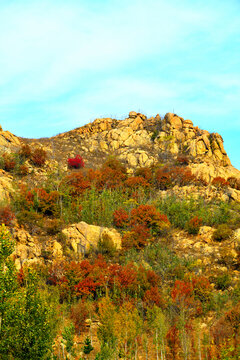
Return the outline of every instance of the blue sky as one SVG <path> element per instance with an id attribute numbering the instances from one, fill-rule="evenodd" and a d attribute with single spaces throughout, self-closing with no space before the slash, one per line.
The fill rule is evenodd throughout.
<path id="1" fill-rule="evenodd" d="M 223 136 L 225 147 L 234 166 L 240 169 L 240 108 L 240 0 L 180 0 L 127 0 L 82 0 L 0 0 L 0 123 L 4 129 L 25 137 L 36 137 L 49 136 L 81 126 L 98 117 L 109 117 L 124 118 L 130 110 L 140 111 L 150 116 L 160 113 L 173 112 L 193 121 L 195 125 L 212 132 L 218 132 Z"/>

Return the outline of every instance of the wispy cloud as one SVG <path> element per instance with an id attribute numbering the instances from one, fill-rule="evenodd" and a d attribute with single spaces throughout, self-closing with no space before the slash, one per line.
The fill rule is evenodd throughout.
<path id="1" fill-rule="evenodd" d="M 201 127 L 208 127 L 224 134 L 226 125 L 240 135 L 240 124 L 238 106 L 240 91 L 240 4 L 238 0 L 223 1 L 219 0 L 204 1 L 150 0 L 117 1 L 97 0 L 87 1 L 71 0 L 67 1 L 59 0 L 12 0 L 0 4 L 0 122 L 6 128 L 21 135 L 30 136 L 47 136 L 81 125 L 98 116 L 113 115 L 120 117 L 133 109 L 141 110 L 150 115 L 174 110 L 185 117 L 190 118 Z M 226 124 L 226 118 L 232 119 Z"/>

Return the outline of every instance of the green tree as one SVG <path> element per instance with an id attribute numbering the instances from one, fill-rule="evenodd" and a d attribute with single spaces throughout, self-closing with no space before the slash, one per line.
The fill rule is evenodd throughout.
<path id="1" fill-rule="evenodd" d="M 91 339 L 90 341 L 89 337 L 88 337 L 85 339 L 84 346 L 83 350 L 84 354 L 88 354 L 94 349 L 91 343 Z"/>
<path id="2" fill-rule="evenodd" d="M 23 360 L 43 360 L 49 358 L 52 350 L 52 346 L 54 335 L 54 327 L 55 325 L 52 306 L 48 303 L 46 298 L 37 290 L 36 279 L 33 274 L 28 272 L 26 285 L 23 289 L 17 285 L 16 270 L 13 262 L 9 257 L 13 250 L 14 246 L 9 232 L 3 225 L 0 228 L 0 317 L 1 321 L 0 330 L 0 358 L 4 360 L 6 359 Z"/>

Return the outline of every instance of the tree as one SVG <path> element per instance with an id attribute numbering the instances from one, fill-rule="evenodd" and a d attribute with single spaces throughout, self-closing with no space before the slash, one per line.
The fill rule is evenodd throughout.
<path id="1" fill-rule="evenodd" d="M 88 337 L 85 339 L 84 346 L 83 350 L 84 354 L 88 354 L 94 349 L 91 343 L 91 339 L 90 341 L 89 337 Z"/>
<path id="2" fill-rule="evenodd" d="M 156 359 L 158 360 L 159 358 L 159 349 L 160 351 L 160 358 L 161 360 L 165 360 L 166 358 L 166 337 L 168 330 L 168 326 L 165 315 L 164 315 L 162 311 L 158 306 L 154 305 L 153 308 L 149 308 L 147 313 L 148 317 L 149 325 L 150 323 L 151 327 L 155 332 L 154 341 L 156 348 Z"/>
<path id="3" fill-rule="evenodd" d="M 0 228 L 0 318 L 1 322 L 0 335 L 0 359 L 31 360 L 43 360 L 48 358 L 51 354 L 54 335 L 54 326 L 55 326 L 53 313 L 51 305 L 47 303 L 47 299 L 38 292 L 34 275 L 30 272 L 26 275 L 27 281 L 24 288 L 19 287 L 17 283 L 17 273 L 13 262 L 9 257 L 13 251 L 14 247 L 10 234 L 3 224 Z"/>

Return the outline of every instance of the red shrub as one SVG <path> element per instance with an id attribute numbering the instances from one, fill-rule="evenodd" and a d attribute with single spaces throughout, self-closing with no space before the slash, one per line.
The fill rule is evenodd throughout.
<path id="1" fill-rule="evenodd" d="M 69 158 L 68 160 L 68 164 L 69 168 L 73 168 L 78 169 L 83 168 L 85 164 L 84 163 L 83 159 L 80 155 L 76 155 L 76 157 L 74 158 Z"/>
<path id="2" fill-rule="evenodd" d="M 85 278 L 76 285 L 75 286 L 76 296 L 80 297 L 81 296 L 86 296 L 90 294 L 95 292 L 96 289 L 99 284 L 95 282 L 94 281 L 91 277 L 86 277 L 88 278 Z"/>
<path id="3" fill-rule="evenodd" d="M 151 230 L 153 234 L 158 234 L 161 230 L 165 229 L 170 226 L 170 223 L 166 215 L 162 214 L 158 212 L 154 205 L 141 205 L 136 208 L 131 210 L 130 219 L 130 223 L 132 226 L 135 225 L 142 225 Z"/>
<path id="4" fill-rule="evenodd" d="M 40 167 L 44 165 L 47 159 L 47 155 L 46 151 L 42 148 L 37 148 L 32 152 L 31 159 L 33 163 L 33 164 Z"/>
<path id="5" fill-rule="evenodd" d="M 196 179 L 189 168 L 185 168 L 178 166 L 173 167 L 165 166 L 164 167 L 157 170 L 156 172 L 155 179 L 157 187 L 162 190 L 165 190 L 175 185 L 183 186 L 188 185 L 196 181 Z"/>
<path id="6" fill-rule="evenodd" d="M 133 247 L 140 249 L 145 246 L 146 246 L 149 241 L 150 241 L 152 237 L 151 236 L 150 231 L 145 225 L 141 224 L 135 224 L 131 230 L 125 233 L 122 239 L 122 244 L 124 249 L 129 249 Z"/>
<path id="7" fill-rule="evenodd" d="M 135 189 L 140 187 L 144 188 L 148 188 L 150 185 L 145 178 L 144 178 L 140 176 L 133 176 L 135 177 L 130 177 L 125 181 L 124 185 L 129 188 L 131 189 Z"/>
<path id="8" fill-rule="evenodd" d="M 128 224 L 129 218 L 129 216 L 125 209 L 120 208 L 116 210 L 115 210 L 113 214 L 113 222 L 116 227 L 120 227 L 120 228 L 124 227 Z"/>
<path id="9" fill-rule="evenodd" d="M 75 330 L 78 332 L 84 331 L 86 325 L 85 321 L 87 318 L 89 314 L 86 302 L 82 299 L 78 302 L 78 303 L 72 306 L 70 312 L 70 318 L 73 322 L 75 327 Z"/>
<path id="10" fill-rule="evenodd" d="M 202 219 L 197 216 L 196 216 L 191 219 L 190 220 L 187 224 L 186 227 L 189 234 L 194 234 L 194 235 L 198 234 L 200 228 L 202 224 Z"/>
<path id="11" fill-rule="evenodd" d="M 142 177 L 149 183 L 151 183 L 153 179 L 153 174 L 151 168 L 147 167 L 143 167 L 138 169 L 137 169 L 135 173 L 135 176 Z"/>
<path id="12" fill-rule="evenodd" d="M 16 166 L 16 162 L 14 158 L 13 154 L 4 153 L 2 156 L 4 161 L 3 167 L 5 168 L 3 169 L 9 172 L 13 170 L 14 170 L 15 166 Z"/>
<path id="13" fill-rule="evenodd" d="M 113 189 L 122 186 L 124 181 L 127 179 L 127 172 L 126 167 L 117 160 L 115 159 L 108 159 L 103 165 L 100 170 L 96 183 L 96 187 L 99 189 L 103 189 L 104 187 Z"/>
<path id="14" fill-rule="evenodd" d="M 65 183 L 70 186 L 70 191 L 71 195 L 76 196 L 82 195 L 81 194 L 85 191 L 91 187 L 90 181 L 86 179 L 82 173 L 83 172 L 73 172 L 72 174 L 68 175 L 65 179 Z"/>
<path id="15" fill-rule="evenodd" d="M 7 206 L 1 207 L 0 208 L 0 224 L 5 224 L 7 226 L 11 226 L 12 223 L 15 218 L 15 216 L 11 209 L 10 208 L 8 204 Z"/>
<path id="16" fill-rule="evenodd" d="M 193 292 L 193 286 L 192 282 L 188 281 L 176 280 L 174 286 L 173 291 L 172 289 L 171 295 L 173 302 L 178 305 L 178 306 L 187 308 L 191 305 L 192 305 L 194 301 Z"/>
<path id="17" fill-rule="evenodd" d="M 158 287 L 151 287 L 150 290 L 146 290 L 146 291 L 144 295 L 143 301 L 144 301 L 146 307 L 152 307 L 155 305 L 159 306 L 157 307 L 162 307 L 164 306 L 164 302 L 162 297 L 161 296 L 159 292 Z"/>
<path id="18" fill-rule="evenodd" d="M 212 181 L 212 185 L 218 188 L 223 188 L 229 186 L 229 182 L 223 178 L 221 177 L 215 177 Z"/>

